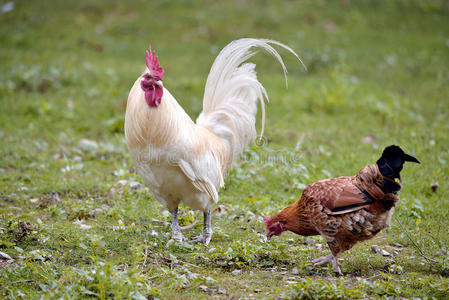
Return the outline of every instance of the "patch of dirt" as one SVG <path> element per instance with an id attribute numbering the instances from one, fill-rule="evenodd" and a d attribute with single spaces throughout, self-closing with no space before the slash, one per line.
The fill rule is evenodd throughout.
<path id="1" fill-rule="evenodd" d="M 13 228 L 9 230 L 14 236 L 16 241 L 19 242 L 21 241 L 30 233 L 35 230 L 31 225 L 29 222 L 19 221 L 19 223 Z M 11 227 L 11 224 L 9 224 L 8 227 Z"/>
<path id="2" fill-rule="evenodd" d="M 14 260 L 0 260 L 0 269 L 4 268 L 10 265 L 16 261 Z"/>

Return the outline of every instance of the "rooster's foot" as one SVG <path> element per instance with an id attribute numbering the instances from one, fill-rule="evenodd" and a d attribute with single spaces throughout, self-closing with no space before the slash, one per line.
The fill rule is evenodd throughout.
<path id="1" fill-rule="evenodd" d="M 181 232 L 173 232 L 172 235 L 171 239 L 166 243 L 166 247 L 169 247 L 174 243 L 182 244 L 185 239 L 184 238 Z"/>
<path id="2" fill-rule="evenodd" d="M 206 211 L 205 213 L 204 211 L 204 222 L 203 233 L 200 235 L 194 238 L 193 238 L 192 242 L 197 243 L 202 243 L 206 246 L 209 244 L 212 236 L 211 221 L 211 215 L 210 211 Z"/>
<path id="3" fill-rule="evenodd" d="M 204 232 L 200 235 L 193 238 L 192 241 L 194 243 L 203 243 L 206 247 L 210 243 L 212 235 L 212 231 L 208 232 Z"/>
<path id="4" fill-rule="evenodd" d="M 171 230 L 172 228 L 172 236 L 168 243 L 167 242 L 167 247 L 171 245 L 174 242 L 182 243 L 184 239 L 184 238 L 181 232 L 181 229 L 178 222 L 178 208 L 175 208 L 175 209 L 171 211 L 172 219 Z"/>
<path id="5" fill-rule="evenodd" d="M 184 239 L 184 238 L 181 232 L 179 231 L 175 232 L 173 232 L 172 235 L 172 239 L 180 243 L 182 243 Z"/>

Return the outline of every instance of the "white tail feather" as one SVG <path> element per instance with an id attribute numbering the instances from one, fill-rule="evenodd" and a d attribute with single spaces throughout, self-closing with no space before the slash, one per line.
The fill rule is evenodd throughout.
<path id="1" fill-rule="evenodd" d="M 231 165 L 248 144 L 256 138 L 256 126 L 257 102 L 260 100 L 262 116 L 261 136 L 263 135 L 265 123 L 265 100 L 269 100 L 266 90 L 257 79 L 255 65 L 250 63 L 242 64 L 258 52 L 252 48 L 260 48 L 272 55 L 278 60 L 282 67 L 287 86 L 287 70 L 281 56 L 270 44 L 276 45 L 288 50 L 302 63 L 297 54 L 289 47 L 279 42 L 273 40 L 245 38 L 231 42 L 219 53 L 212 66 L 207 79 L 203 103 L 203 110 L 197 120 L 197 124 L 208 128 L 218 136 L 223 139 L 229 151 L 227 167 Z"/>

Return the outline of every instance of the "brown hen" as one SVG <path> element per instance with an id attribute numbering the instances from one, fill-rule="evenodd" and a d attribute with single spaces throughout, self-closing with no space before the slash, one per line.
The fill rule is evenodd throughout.
<path id="1" fill-rule="evenodd" d="M 311 261 L 316 265 L 332 264 L 336 272 L 341 275 L 341 271 L 337 258 L 340 253 L 351 248 L 358 242 L 372 238 L 380 231 L 388 226 L 396 204 L 399 199 L 397 194 L 401 187 L 400 183 L 396 182 L 396 178 L 401 179 L 399 174 L 405 161 L 420 163 L 417 159 L 403 152 L 399 146 L 391 145 L 384 150 L 381 158 L 374 164 L 366 166 L 359 171 L 357 175 L 321 180 L 311 184 L 304 190 L 300 199 L 272 217 L 265 217 L 265 221 L 268 239 L 275 235 L 280 235 L 286 230 L 305 236 L 322 234 L 333 254 Z"/>

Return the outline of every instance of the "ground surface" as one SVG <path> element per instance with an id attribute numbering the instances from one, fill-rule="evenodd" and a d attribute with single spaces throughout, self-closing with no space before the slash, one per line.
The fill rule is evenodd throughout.
<path id="1" fill-rule="evenodd" d="M 13 10 L 0 16 L 0 250 L 16 260 L 0 259 L 0 298 L 152 298 L 176 299 L 223 298 L 300 298 L 427 297 L 446 298 L 449 292 L 448 234 L 449 124 L 449 9 L 447 1 L 313 1 L 81 1 L 15 1 Z M 152 197 L 147 189 L 129 184 L 140 179 L 134 172 L 124 141 L 123 124 L 127 93 L 144 66 L 144 53 L 150 41 L 157 51 L 166 73 L 164 83 L 193 119 L 200 113 L 203 88 L 208 71 L 218 51 L 231 40 L 246 36 L 273 38 L 289 45 L 299 53 L 308 68 L 307 74 L 288 53 L 282 52 L 289 68 L 289 88 L 285 89 L 280 67 L 268 56 L 259 53 L 254 59 L 260 78 L 270 96 L 264 144 L 248 149 L 228 177 L 219 198 L 224 209 L 213 217 L 214 235 L 210 246 L 186 244 L 166 246 L 169 236 L 169 215 Z M 407 164 L 402 172 L 403 188 L 391 228 L 342 255 L 343 278 L 336 278 L 330 268 L 312 266 L 309 261 L 329 252 L 320 237 L 304 238 L 289 233 L 266 242 L 262 216 L 273 214 L 297 199 L 306 185 L 329 176 L 352 175 L 363 166 L 376 160 L 384 146 L 398 144 L 421 161 L 421 165 Z M 186 225 L 199 215 L 182 208 L 180 221 Z M 200 232 L 200 223 L 185 236 L 190 237 Z M 390 254 L 372 253 L 373 244 Z M 126 179 L 125 188 L 116 183 Z M 436 261 L 427 262 L 423 255 Z"/>

